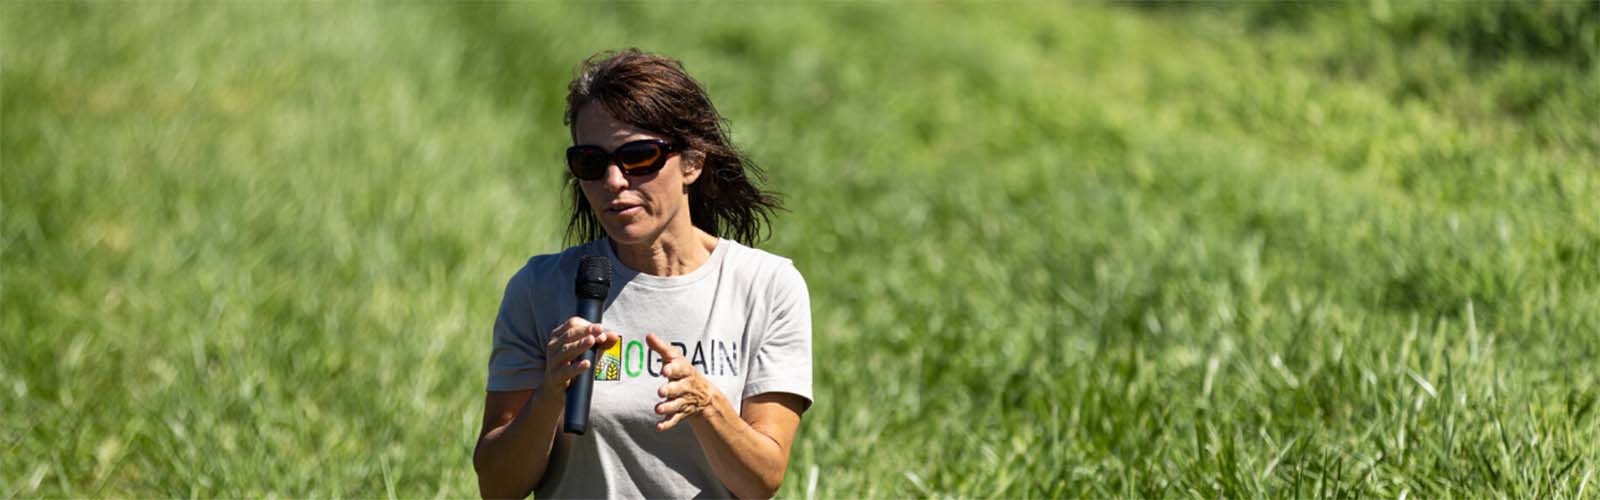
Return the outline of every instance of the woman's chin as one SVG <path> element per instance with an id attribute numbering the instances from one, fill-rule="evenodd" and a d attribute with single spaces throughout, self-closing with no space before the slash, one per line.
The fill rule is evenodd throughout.
<path id="1" fill-rule="evenodd" d="M 607 235 L 613 242 L 623 245 L 632 245 L 649 243 L 655 232 L 645 224 L 637 222 L 629 224 L 615 224 L 607 228 Z"/>

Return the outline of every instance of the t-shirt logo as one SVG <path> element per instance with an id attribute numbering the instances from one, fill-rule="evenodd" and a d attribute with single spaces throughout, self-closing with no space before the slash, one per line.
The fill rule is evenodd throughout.
<path id="1" fill-rule="evenodd" d="M 596 358 L 594 381 L 620 381 L 624 374 L 631 379 L 646 375 L 659 378 L 665 361 L 656 352 L 649 349 L 644 342 L 637 340 L 623 342 L 621 338 Z M 672 342 L 673 346 L 681 353 L 689 358 L 691 365 L 702 374 L 708 376 L 738 376 L 740 352 L 737 343 L 717 341 L 696 341 L 691 349 L 686 343 Z"/>
<path id="2" fill-rule="evenodd" d="M 621 376 L 621 367 L 622 363 L 621 350 L 622 343 L 620 339 L 609 348 L 602 352 L 595 370 L 595 380 L 600 381 L 613 381 L 620 380 Z"/>

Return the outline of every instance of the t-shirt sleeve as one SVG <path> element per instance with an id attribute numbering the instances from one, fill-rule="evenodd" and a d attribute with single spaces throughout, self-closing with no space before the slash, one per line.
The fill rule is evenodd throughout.
<path id="1" fill-rule="evenodd" d="M 541 383 L 544 373 L 545 359 L 544 344 L 534 332 L 535 323 L 529 290 L 523 283 L 519 272 L 507 285 L 493 328 L 493 340 L 488 366 L 487 391 L 509 391 L 534 389 Z"/>
<path id="2" fill-rule="evenodd" d="M 773 278 L 769 299 L 770 322 L 757 346 L 742 397 L 747 398 L 764 393 L 779 392 L 796 394 L 804 398 L 808 408 L 812 402 L 812 325 L 808 291 L 803 277 L 792 264 L 786 264 Z"/>

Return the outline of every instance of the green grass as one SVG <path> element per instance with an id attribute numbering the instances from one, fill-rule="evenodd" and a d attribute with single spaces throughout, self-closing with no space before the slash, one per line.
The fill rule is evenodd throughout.
<path id="1" fill-rule="evenodd" d="M 350 3 L 10 3 L 0 7 L 0 256 L 0 496 L 475 496 L 470 454 L 478 430 L 492 317 L 505 281 L 530 255 L 561 249 L 561 99 L 576 62 L 598 50 L 635 45 L 679 57 L 706 84 L 743 144 L 790 203 L 764 248 L 794 258 L 810 284 L 815 322 L 817 403 L 805 416 L 781 496 L 1595 497 L 1600 482 L 1600 138 L 1600 3 L 1442 4 L 1380 0 L 1363 4 L 815 3 L 474 3 L 446 5 Z"/>

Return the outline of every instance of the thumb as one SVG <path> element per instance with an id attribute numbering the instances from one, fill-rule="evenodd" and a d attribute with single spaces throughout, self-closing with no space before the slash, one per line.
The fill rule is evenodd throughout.
<path id="1" fill-rule="evenodd" d="M 651 349 L 657 352 L 663 358 L 664 362 L 669 362 L 681 356 L 681 354 L 669 344 L 654 334 L 647 334 L 646 340 Z"/>

